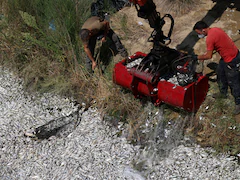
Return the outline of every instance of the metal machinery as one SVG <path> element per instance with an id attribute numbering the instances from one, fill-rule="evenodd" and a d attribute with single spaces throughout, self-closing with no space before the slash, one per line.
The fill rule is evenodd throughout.
<path id="1" fill-rule="evenodd" d="M 151 101 L 156 105 L 164 103 L 183 109 L 189 112 L 197 112 L 200 106 L 205 99 L 209 87 L 208 78 L 200 73 L 195 72 L 197 62 L 192 59 L 192 57 L 185 53 L 172 49 L 167 46 L 171 41 L 171 36 L 174 24 L 174 20 L 170 14 L 166 14 L 161 19 L 160 13 L 156 11 L 156 7 L 153 0 L 130 0 L 135 6 L 139 17 L 149 20 L 150 27 L 154 29 L 149 38 L 148 41 L 153 43 L 153 47 L 148 55 L 138 51 L 127 59 L 124 59 L 116 64 L 115 65 L 113 73 L 113 82 L 132 91 L 135 97 L 140 98 L 144 96 L 150 97 Z M 165 23 L 165 18 L 169 18 L 171 23 L 167 36 L 164 35 L 162 28 Z"/>

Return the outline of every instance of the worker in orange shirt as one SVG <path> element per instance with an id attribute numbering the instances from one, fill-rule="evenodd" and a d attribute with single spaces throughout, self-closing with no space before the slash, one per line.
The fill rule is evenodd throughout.
<path id="1" fill-rule="evenodd" d="M 236 115 L 240 113 L 240 74 L 239 70 L 240 66 L 240 54 L 238 49 L 230 37 L 220 28 L 214 27 L 210 28 L 205 22 L 199 21 L 194 25 L 193 30 L 197 32 L 199 38 L 204 38 L 206 35 L 206 40 L 207 52 L 202 55 L 195 55 L 194 59 L 202 60 L 206 60 L 211 59 L 214 51 L 218 52 L 221 57 L 217 69 L 217 80 L 220 92 L 218 97 L 227 98 L 228 85 L 235 100 L 235 107 L 234 114 Z"/>

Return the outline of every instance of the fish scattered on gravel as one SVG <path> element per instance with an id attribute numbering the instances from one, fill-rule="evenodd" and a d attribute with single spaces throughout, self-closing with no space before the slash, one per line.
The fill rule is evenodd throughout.
<path id="1" fill-rule="evenodd" d="M 81 118 L 81 122 L 76 126 L 70 124 L 65 126 L 58 134 L 42 140 L 35 140 L 24 136 L 24 132 L 32 128 L 36 128 L 50 122 L 51 120 L 66 116 L 76 111 L 77 107 L 72 99 L 64 98 L 48 93 L 43 95 L 26 93 L 23 88 L 23 81 L 5 69 L 0 68 L 0 165 L 0 180 L 45 180 L 49 179 L 66 180 L 71 179 L 92 180 L 90 179 L 98 180 L 102 179 L 107 180 L 138 180 L 151 179 L 156 180 L 163 179 L 224 179 L 240 179 L 240 168 L 235 159 L 227 154 L 214 155 L 214 151 L 210 148 L 204 149 L 194 144 L 190 144 L 182 143 L 170 149 L 167 156 L 161 156 L 157 146 L 142 149 L 129 143 L 126 138 L 118 135 L 118 129 L 112 127 L 106 122 L 101 119 L 97 109 L 92 107 L 83 113 Z M 76 116 L 69 117 L 69 121 L 76 121 Z"/>

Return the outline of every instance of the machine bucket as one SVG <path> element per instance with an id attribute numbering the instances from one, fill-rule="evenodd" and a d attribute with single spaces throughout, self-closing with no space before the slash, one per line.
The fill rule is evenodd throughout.
<path id="1" fill-rule="evenodd" d="M 166 81 L 167 80 L 162 80 L 158 82 L 158 87 L 157 85 L 158 91 L 158 98 L 161 102 L 177 107 L 181 108 L 189 112 L 197 112 L 203 101 L 204 101 L 209 87 L 208 82 L 208 78 L 205 76 L 199 76 L 196 82 L 191 83 L 186 86 L 179 86 Z"/>
<path id="2" fill-rule="evenodd" d="M 181 86 L 168 81 L 161 77 L 158 77 L 157 80 L 152 81 L 152 77 L 146 71 L 146 77 L 144 77 L 144 72 L 136 73 L 136 69 L 138 69 L 138 64 L 134 64 L 130 66 L 131 60 L 135 60 L 139 58 L 143 58 L 147 55 L 138 51 L 132 56 L 129 59 L 125 59 L 116 64 L 115 65 L 113 73 L 113 82 L 127 89 L 131 90 L 135 97 L 149 96 L 152 100 L 155 105 L 161 103 L 165 103 L 178 108 L 183 109 L 189 112 L 197 112 L 203 101 L 204 101 L 209 88 L 208 79 L 206 76 L 200 74 L 196 74 L 197 80 L 185 86 Z"/>

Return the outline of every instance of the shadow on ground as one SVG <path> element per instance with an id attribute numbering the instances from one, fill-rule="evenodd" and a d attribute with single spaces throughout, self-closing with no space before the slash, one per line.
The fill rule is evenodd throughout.
<path id="1" fill-rule="evenodd" d="M 227 8 L 235 9 L 238 11 L 240 11 L 240 1 L 238 0 L 211 0 L 216 3 L 212 9 L 208 11 L 208 13 L 202 19 L 202 21 L 206 22 L 210 27 L 216 20 L 220 19 L 224 12 Z M 179 50 L 188 51 L 186 52 L 191 53 L 195 50 L 192 49 L 199 39 L 198 37 L 194 31 L 191 31 L 185 38 L 176 48 Z"/>

